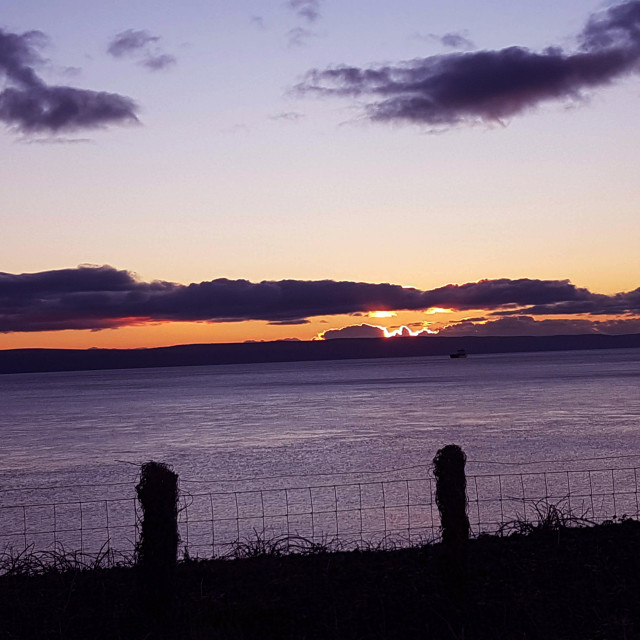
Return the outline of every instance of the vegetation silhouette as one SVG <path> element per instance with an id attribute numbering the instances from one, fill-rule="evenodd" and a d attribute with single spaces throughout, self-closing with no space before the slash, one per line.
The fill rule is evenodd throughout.
<path id="1" fill-rule="evenodd" d="M 640 638 L 640 617 L 637 604 L 640 596 L 640 523 L 631 519 L 589 527 L 534 528 L 530 533 L 474 538 L 468 542 L 468 594 L 462 619 L 459 603 L 450 598 L 437 575 L 440 550 L 437 544 L 391 551 L 367 550 L 331 553 L 318 547 L 314 553 L 273 553 L 271 545 L 258 541 L 248 554 L 246 548 L 237 549 L 241 559 L 181 561 L 177 564 L 172 626 L 153 625 L 139 603 L 135 567 L 54 569 L 35 575 L 15 570 L 13 574 L 0 576 L 0 638 L 94 640 L 121 638 L 150 638 L 250 640 L 337 639 L 395 640 L 472 638 L 476 640 L 560 638 L 570 640 Z"/>
<path id="2" fill-rule="evenodd" d="M 235 546 L 229 559 L 204 560 L 186 557 L 176 563 L 179 540 L 176 522 L 178 507 L 178 477 L 169 466 L 153 462 L 143 465 L 137 490 L 144 517 L 137 556 L 118 566 L 107 568 L 103 551 L 93 563 L 86 557 L 59 549 L 47 556 L 29 550 L 0 552 L 0 638 L 27 640 L 141 638 L 256 640 L 335 640 L 511 639 L 631 639 L 640 637 L 640 521 L 623 518 L 597 525 L 571 513 L 565 503 L 538 503 L 533 518 L 507 523 L 501 535 L 484 535 L 469 540 L 464 474 L 465 456 L 461 448 L 451 444 L 438 452 L 434 460 L 437 504 L 442 517 L 442 542 L 392 550 L 365 545 L 347 552 L 297 536 L 268 539 L 259 534 Z"/>

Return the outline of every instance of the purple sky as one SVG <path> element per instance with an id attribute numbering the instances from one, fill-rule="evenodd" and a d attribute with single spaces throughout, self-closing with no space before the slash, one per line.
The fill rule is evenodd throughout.
<path id="1" fill-rule="evenodd" d="M 454 310 L 432 329 L 451 332 L 637 331 L 637 288 L 640 284 L 637 151 L 640 141 L 636 120 L 640 63 L 640 0 L 606 5 L 572 0 L 468 3 L 457 0 L 341 3 L 329 0 L 284 0 L 278 3 L 194 1 L 185 6 L 158 0 L 100 5 L 72 0 L 49 3 L 25 0 L 5 6 L 0 31 L 0 144 L 5 162 L 1 178 L 0 348 L 62 344 L 152 344 L 190 341 L 188 323 L 198 341 L 313 336 L 323 330 L 370 324 L 355 314 L 395 309 L 399 315 L 373 325 L 427 327 L 429 307 Z M 73 288 L 84 277 L 123 277 L 122 289 Z M 28 284 L 48 280 L 54 288 L 30 294 Z M 504 301 L 485 296 L 499 288 L 503 282 Z M 76 269 L 82 265 L 114 265 L 104 269 Z M 526 286 L 543 282 L 536 294 Z"/>

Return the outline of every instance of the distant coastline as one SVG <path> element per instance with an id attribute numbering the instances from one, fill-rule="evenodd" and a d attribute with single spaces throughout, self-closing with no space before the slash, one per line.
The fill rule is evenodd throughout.
<path id="1" fill-rule="evenodd" d="M 398 357 L 444 356 L 463 348 L 471 357 L 475 354 L 626 348 L 640 348 L 640 334 L 623 335 L 583 335 L 484 337 L 472 336 L 465 337 L 378 338 L 341 339 L 321 341 L 284 341 L 220 344 L 195 344 L 143 349 L 20 349 L 0 350 L 0 374 L 68 371 L 232 364 L 359 359 Z"/>

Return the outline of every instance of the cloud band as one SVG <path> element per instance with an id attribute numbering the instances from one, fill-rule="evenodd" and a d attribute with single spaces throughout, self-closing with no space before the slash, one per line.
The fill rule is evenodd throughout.
<path id="1" fill-rule="evenodd" d="M 219 279 L 186 285 L 162 281 L 142 282 L 129 272 L 108 266 L 97 267 L 83 266 L 77 268 L 26 274 L 0 273 L 0 332 L 46 331 L 68 329 L 98 329 L 165 321 L 197 321 L 214 322 L 260 320 L 276 323 L 294 324 L 311 317 L 347 314 L 377 310 L 420 310 L 437 307 L 459 310 L 480 309 L 504 313 L 535 313 L 530 309 L 541 309 L 546 315 L 558 309 L 588 307 L 590 314 L 640 314 L 640 290 L 608 296 L 596 294 L 565 281 L 525 279 L 486 280 L 423 291 L 398 285 L 326 280 L 322 281 L 283 280 L 254 283 L 244 280 Z"/>
<path id="2" fill-rule="evenodd" d="M 414 123 L 439 128 L 478 122 L 502 121 L 550 100 L 580 100 L 588 90 L 606 85 L 625 75 L 640 71 L 640 0 L 633 0 L 613 7 L 591 17 L 578 37 L 579 47 L 570 54 L 557 47 L 550 47 L 539 53 L 517 46 L 501 49 L 439 55 L 408 61 L 393 65 L 363 68 L 343 65 L 322 70 L 312 69 L 297 87 L 297 92 L 329 96 L 370 97 L 365 107 L 366 115 L 373 121 Z"/>

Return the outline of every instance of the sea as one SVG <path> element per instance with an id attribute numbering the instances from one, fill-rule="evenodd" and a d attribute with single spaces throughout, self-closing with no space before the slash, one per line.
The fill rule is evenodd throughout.
<path id="1" fill-rule="evenodd" d="M 387 470 L 429 464 L 438 449 L 452 442 L 463 447 L 471 465 L 547 462 L 640 455 L 640 349 L 473 355 L 463 359 L 428 357 L 230 365 L 1 375 L 0 380 L 0 482 L 5 486 L 36 483 L 113 482 L 135 477 L 139 464 L 153 459 L 171 464 L 181 477 L 197 480 L 232 479 Z"/>
<path id="2" fill-rule="evenodd" d="M 445 445 L 458 444 L 467 455 L 467 473 L 481 477 L 500 474 L 521 479 L 517 474 L 618 469 L 632 487 L 627 496 L 637 510 L 640 457 L 640 349 L 469 355 L 465 358 L 426 357 L 0 375 L 0 507 L 26 546 L 27 512 L 21 505 L 49 505 L 29 508 L 34 530 L 50 532 L 60 528 L 61 504 L 118 497 L 126 489 L 131 497 L 143 463 L 153 460 L 169 464 L 179 476 L 181 487 L 194 493 L 206 490 L 208 519 L 214 521 L 213 495 L 233 496 L 234 527 L 239 522 L 238 491 L 254 492 L 265 523 L 264 489 L 335 485 L 359 487 L 360 531 L 362 535 L 362 485 L 374 481 L 403 482 L 401 504 L 409 504 L 410 481 L 429 478 L 435 453 Z M 579 477 L 581 495 L 594 510 L 593 475 Z M 597 494 L 603 499 L 621 490 L 618 476 L 606 475 L 607 489 Z M 330 497 L 338 529 L 338 504 L 345 504 L 334 487 Z M 567 474 L 565 493 L 573 491 Z M 482 520 L 477 493 L 478 521 Z"/>

